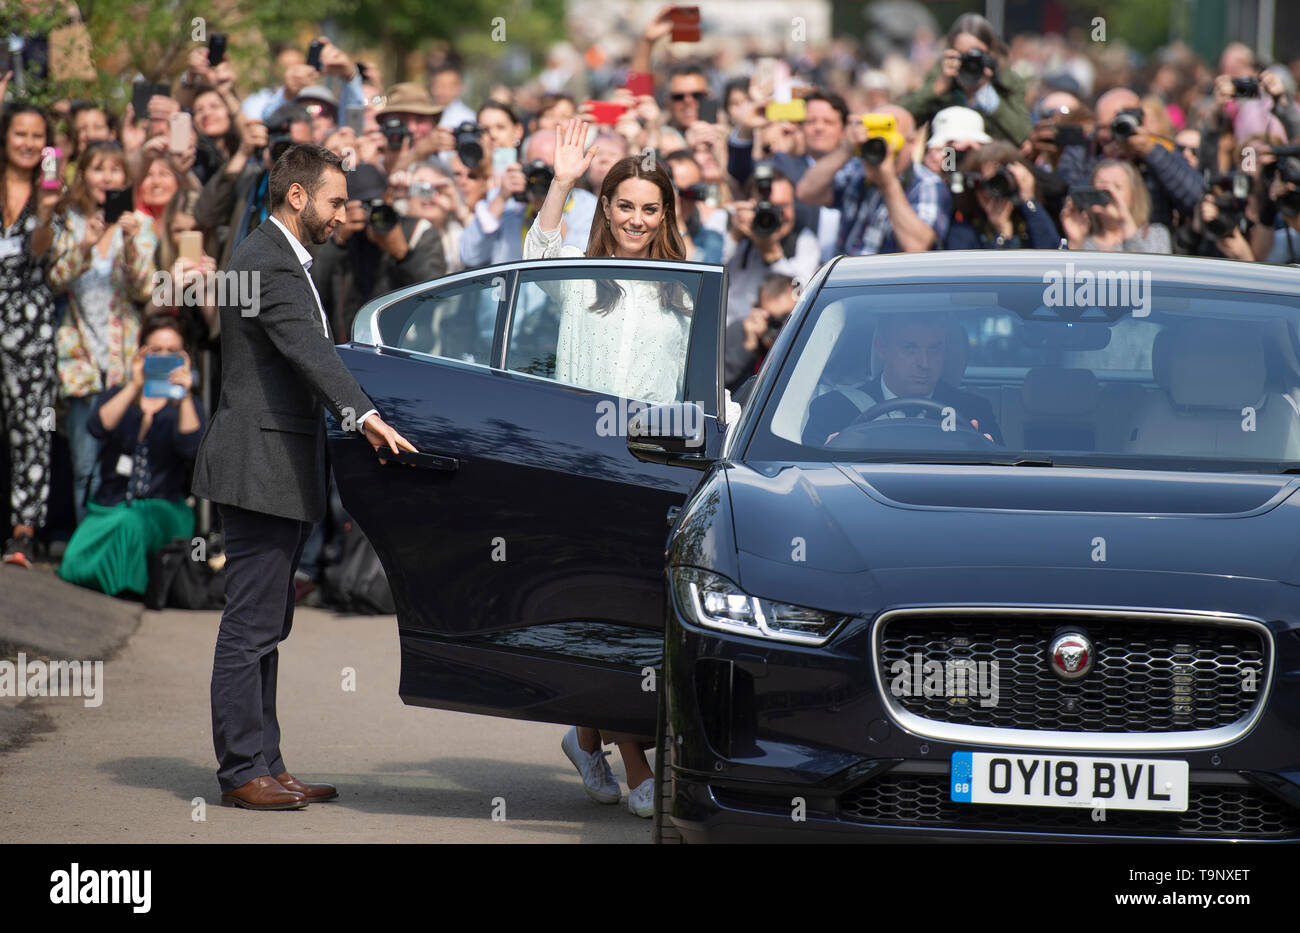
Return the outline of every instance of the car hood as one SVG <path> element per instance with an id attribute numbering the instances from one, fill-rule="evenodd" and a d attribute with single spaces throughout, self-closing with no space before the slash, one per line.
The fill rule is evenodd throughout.
<path id="1" fill-rule="evenodd" d="M 858 606 L 880 599 L 879 583 L 892 572 L 984 567 L 986 579 L 1024 577 L 1027 571 L 1162 573 L 1229 576 L 1300 583 L 1300 496 L 1300 478 L 1274 475 L 1197 474 L 1128 470 L 905 464 L 815 464 L 734 465 L 727 473 L 742 586 L 755 594 L 825 606 L 829 590 Z"/>

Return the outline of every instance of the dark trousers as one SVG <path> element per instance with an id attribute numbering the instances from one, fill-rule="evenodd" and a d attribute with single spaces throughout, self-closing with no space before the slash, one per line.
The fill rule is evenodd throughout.
<path id="1" fill-rule="evenodd" d="M 211 703 L 214 747 L 219 765 L 218 778 L 222 791 L 234 789 L 262 775 L 279 775 L 286 770 L 279 748 L 280 731 L 275 709 L 279 643 L 290 634 L 295 601 L 294 575 L 312 524 L 228 506 L 220 505 L 226 556 L 226 603 L 216 643 L 211 688 Z"/>

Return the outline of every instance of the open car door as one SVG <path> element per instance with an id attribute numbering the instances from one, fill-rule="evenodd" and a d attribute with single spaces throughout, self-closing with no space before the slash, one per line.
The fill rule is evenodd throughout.
<path id="1" fill-rule="evenodd" d="M 387 572 L 396 605 L 401 645 L 401 697 L 409 704 L 654 734 L 656 695 L 643 689 L 644 667 L 660 667 L 663 644 L 663 571 L 668 509 L 682 504 L 701 476 L 694 470 L 637 461 L 626 450 L 626 422 L 639 403 L 599 388 L 601 381 L 634 370 L 657 384 L 652 402 L 693 401 L 703 413 L 703 456 L 712 460 L 721 448 L 721 367 L 726 281 L 721 266 L 679 262 L 578 259 L 523 261 L 460 273 L 374 299 L 357 314 L 352 341 L 338 351 L 384 419 L 421 451 L 385 465 L 363 438 L 332 423 L 328 446 L 343 504 L 372 542 Z M 610 288 L 637 298 L 659 296 L 668 302 L 653 314 L 609 314 L 592 295 L 609 296 Z"/>

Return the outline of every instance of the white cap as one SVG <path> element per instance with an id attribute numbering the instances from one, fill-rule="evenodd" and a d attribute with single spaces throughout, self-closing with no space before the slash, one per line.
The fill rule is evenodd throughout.
<path id="1" fill-rule="evenodd" d="M 984 130 L 983 118 L 977 111 L 964 107 L 955 106 L 940 110 L 932 119 L 930 136 L 926 148 L 943 147 L 955 141 L 973 141 L 983 145 L 993 140 Z"/>

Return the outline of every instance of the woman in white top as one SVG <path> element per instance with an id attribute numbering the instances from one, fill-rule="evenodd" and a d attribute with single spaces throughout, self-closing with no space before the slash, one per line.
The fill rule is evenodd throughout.
<path id="1" fill-rule="evenodd" d="M 556 378 L 563 382 L 644 401 L 670 402 L 682 399 L 682 379 L 692 307 L 690 296 L 676 283 L 630 279 L 568 279 L 543 285 L 559 306 L 561 321 L 556 353 Z M 603 181 L 585 256 L 627 259 L 684 259 L 687 253 L 676 223 L 674 190 L 668 173 L 656 160 L 634 155 L 616 162 Z M 641 817 L 652 816 L 654 781 L 644 750 L 654 744 L 649 737 L 574 727 L 565 736 L 561 747 L 581 774 L 589 797 L 603 803 L 618 803 L 621 793 L 601 750 L 601 742 L 618 744 L 627 772 L 630 811 Z M 586 171 L 599 147 L 584 150 L 588 124 L 576 118 L 558 126 L 553 180 L 542 207 L 524 240 L 524 259 L 581 256 L 575 248 L 561 246 L 563 210 L 571 190 Z"/>
<path id="2" fill-rule="evenodd" d="M 680 402 L 692 305 L 691 296 L 678 284 L 654 277 L 647 279 L 569 279 L 538 284 L 558 303 L 560 317 L 555 376 L 558 381 L 623 397 L 658 403 Z M 602 183 L 585 256 L 631 259 L 684 259 L 687 251 L 676 224 L 674 188 L 666 169 L 656 161 L 633 155 L 613 164 Z M 588 124 L 576 118 L 556 129 L 555 175 L 541 210 L 524 239 L 524 259 L 582 256 L 576 248 L 561 246 L 563 210 L 567 197 L 600 147 L 582 152 Z"/>

